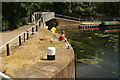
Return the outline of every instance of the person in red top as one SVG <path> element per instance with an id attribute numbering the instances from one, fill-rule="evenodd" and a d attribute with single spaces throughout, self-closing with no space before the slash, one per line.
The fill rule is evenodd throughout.
<path id="1" fill-rule="evenodd" d="M 62 31 L 62 34 L 59 38 L 59 40 L 62 40 L 60 41 L 65 40 L 65 31 Z"/>

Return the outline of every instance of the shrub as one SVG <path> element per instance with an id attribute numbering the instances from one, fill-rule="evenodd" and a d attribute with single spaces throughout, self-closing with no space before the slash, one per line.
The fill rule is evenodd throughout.
<path id="1" fill-rule="evenodd" d="M 2 22 L 2 27 L 0 27 L 0 30 L 5 31 L 9 29 L 8 24 L 9 26 L 9 22 L 5 20 L 3 21 Z"/>

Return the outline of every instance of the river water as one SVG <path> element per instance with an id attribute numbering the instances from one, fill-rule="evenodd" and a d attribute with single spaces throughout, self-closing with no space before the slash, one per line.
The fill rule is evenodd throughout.
<path id="1" fill-rule="evenodd" d="M 79 63 L 77 65 L 77 78 L 118 78 L 118 41 L 117 41 L 111 46 L 106 45 L 108 44 L 103 44 L 105 43 L 104 38 L 100 40 L 96 40 L 95 43 L 96 44 L 100 44 L 100 46 L 98 45 L 96 45 L 95 50 L 94 61 L 95 61 L 97 62 L 93 64 Z M 100 39 L 101 38 L 97 38 L 95 39 Z"/>
<path id="2" fill-rule="evenodd" d="M 78 26 L 62 26 L 61 29 L 65 31 L 68 38 L 69 42 L 72 46 L 74 50 L 75 54 L 76 56 L 77 54 L 77 64 L 76 73 L 77 79 L 82 78 L 80 79 L 87 78 L 118 78 L 118 33 L 105 33 L 102 31 L 80 31 L 78 28 Z M 90 62 L 91 55 L 92 57 L 91 61 Z M 84 59 L 88 59 L 85 61 L 84 63 Z M 109 37 L 104 37 L 104 36 L 108 36 Z"/>

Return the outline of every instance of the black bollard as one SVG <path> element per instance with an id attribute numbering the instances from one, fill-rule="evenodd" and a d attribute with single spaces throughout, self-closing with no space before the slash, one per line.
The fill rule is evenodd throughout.
<path id="1" fill-rule="evenodd" d="M 19 36 L 19 46 L 23 45 L 21 43 L 21 36 Z"/>
<path id="2" fill-rule="evenodd" d="M 6 45 L 7 49 L 7 56 L 11 55 L 10 54 L 9 49 L 9 43 Z"/>

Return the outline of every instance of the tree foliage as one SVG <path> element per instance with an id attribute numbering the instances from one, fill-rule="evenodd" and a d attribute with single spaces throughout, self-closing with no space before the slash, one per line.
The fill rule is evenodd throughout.
<path id="1" fill-rule="evenodd" d="M 107 2 L 105 3 L 101 2 L 99 3 L 95 3 L 96 7 L 97 7 L 96 12 L 98 13 L 105 14 L 107 16 L 111 16 L 120 17 L 120 3 L 118 2 Z"/>
<path id="2" fill-rule="evenodd" d="M 29 14 L 36 11 L 52 11 L 56 13 L 70 16 L 79 17 L 92 17 L 97 15 L 95 14 L 104 14 L 108 16 L 119 16 L 120 11 L 119 6 L 120 8 L 120 4 L 116 2 L 117 3 L 113 3 L 107 2 L 108 3 L 99 2 L 101 3 L 89 2 L 8 2 L 10 3 L 6 2 L 3 2 L 2 5 L 2 14 L 3 12 L 2 18 L 2 22 L 3 20 L 2 25 L 3 26 L 2 29 L 4 30 L 8 30 L 8 29 L 10 30 L 15 29 L 24 24 L 26 22 L 22 21 L 21 20 L 21 19 L 26 17 L 31 15 Z"/>
<path id="3" fill-rule="evenodd" d="M 38 10 L 39 6 L 39 4 L 37 3 L 29 3 L 15 2 L 7 3 L 9 2 L 5 2 L 1 5 L 3 5 L 2 8 L 3 15 L 2 16 L 2 21 L 3 19 L 2 26 L 3 26 L 2 29 L 4 30 L 8 30 L 6 29 L 12 30 L 17 28 L 24 24 L 24 21 L 22 21 L 22 17 L 23 18 L 30 16 L 30 13 L 33 11 Z"/>

